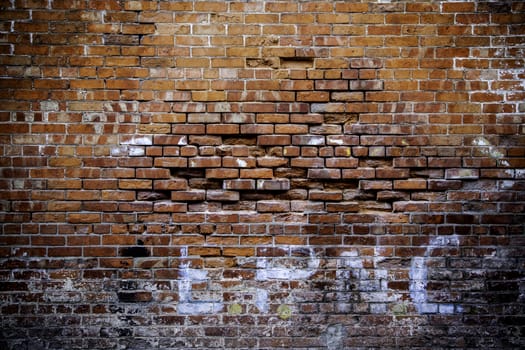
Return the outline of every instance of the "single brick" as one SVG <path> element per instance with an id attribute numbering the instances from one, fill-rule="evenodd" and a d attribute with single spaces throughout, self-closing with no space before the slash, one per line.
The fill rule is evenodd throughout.
<path id="1" fill-rule="evenodd" d="M 292 138 L 292 144 L 295 145 L 304 145 L 315 146 L 324 145 L 325 143 L 325 138 L 324 136 L 314 135 L 293 135 Z"/>
<path id="2" fill-rule="evenodd" d="M 331 168 L 357 168 L 360 161 L 356 158 L 337 158 L 333 157 L 335 158 L 327 158 L 326 161 L 326 167 Z"/>
<path id="3" fill-rule="evenodd" d="M 237 169 L 213 168 L 215 169 L 206 169 L 206 178 L 213 179 L 221 179 L 238 178 L 239 176 L 239 170 Z"/>
<path id="4" fill-rule="evenodd" d="M 453 169 L 446 169 L 445 172 L 445 178 L 449 180 L 459 179 L 462 180 L 474 180 L 479 178 L 479 170 L 477 169 L 466 169 L 457 168 Z"/>
<path id="5" fill-rule="evenodd" d="M 348 90 L 348 81 L 346 80 L 316 80 L 315 83 L 315 89 L 318 90 Z"/>
<path id="6" fill-rule="evenodd" d="M 192 157 L 194 158 L 189 158 L 188 162 L 188 166 L 191 168 L 206 168 L 221 167 L 222 162 L 222 158 L 220 157 Z"/>
<path id="7" fill-rule="evenodd" d="M 362 180 L 360 181 L 359 182 L 359 188 L 362 190 L 391 190 L 392 188 L 392 181 L 383 181 L 375 180 L 377 181 L 369 180 Z"/>
<path id="8" fill-rule="evenodd" d="M 290 136 L 288 135 L 262 135 L 257 137 L 257 143 L 262 146 L 279 145 L 289 145 L 290 143 Z"/>
<path id="9" fill-rule="evenodd" d="M 383 64 L 382 65 L 382 60 L 373 58 L 355 58 L 357 59 L 352 59 L 350 62 L 350 67 L 353 68 L 382 68 Z"/>
<path id="10" fill-rule="evenodd" d="M 238 201 L 240 197 L 238 192 L 234 191 L 216 190 L 207 190 L 206 195 L 206 199 L 209 201 Z"/>
<path id="11" fill-rule="evenodd" d="M 182 202 L 189 201 L 204 201 L 206 198 L 206 191 L 204 190 L 191 190 L 187 191 L 172 191 L 171 194 L 171 199 L 174 201 L 178 201 Z"/>
<path id="12" fill-rule="evenodd" d="M 393 189 L 396 190 L 423 190 L 427 188 L 427 181 L 424 179 L 408 179 L 406 180 L 394 180 L 393 183 Z"/>
<path id="13" fill-rule="evenodd" d="M 308 169 L 308 178 L 315 179 L 340 179 L 341 177 L 341 170 L 337 169 Z"/>
<path id="14" fill-rule="evenodd" d="M 184 168 L 188 166 L 188 163 L 187 158 L 179 157 L 165 157 L 161 158 L 155 158 L 154 165 L 156 167 L 177 168 Z"/>
<path id="15" fill-rule="evenodd" d="M 255 180 L 243 179 L 237 179 L 233 180 L 225 180 L 223 184 L 224 189 L 227 190 L 255 190 L 256 188 L 256 184 Z"/>
<path id="16" fill-rule="evenodd" d="M 258 180 L 257 181 L 257 189 L 260 190 L 281 191 L 285 191 L 290 189 L 290 180 L 286 179 L 274 179 L 270 180 L 260 179 Z"/>
<path id="17" fill-rule="evenodd" d="M 374 80 L 352 80 L 354 81 L 350 81 L 350 90 L 361 90 L 365 91 L 376 90 L 383 90 L 383 83 L 382 81 Z"/>
<path id="18" fill-rule="evenodd" d="M 290 211 L 290 203 L 289 201 L 267 200 L 257 201 L 257 206 L 256 208 L 258 212 L 286 212 Z"/>
<path id="19" fill-rule="evenodd" d="M 241 169 L 240 172 L 240 178 L 243 179 L 250 178 L 254 179 L 267 178 L 272 178 L 273 176 L 273 170 L 271 169 L 263 168 L 259 168 L 257 169 Z"/>

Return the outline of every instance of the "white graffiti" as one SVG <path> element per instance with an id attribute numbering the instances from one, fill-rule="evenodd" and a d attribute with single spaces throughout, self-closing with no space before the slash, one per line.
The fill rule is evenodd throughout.
<path id="1" fill-rule="evenodd" d="M 370 303 L 370 312 L 379 314 L 387 312 L 389 303 L 398 302 L 402 296 L 398 293 L 392 292 L 388 287 L 388 269 L 378 267 L 384 258 L 377 247 L 374 256 L 366 257 L 359 256 L 358 251 L 342 253 L 337 262 L 336 282 L 343 288 L 345 283 L 353 283 L 361 301 Z M 463 311 L 462 306 L 452 302 L 444 303 L 431 301 L 427 288 L 429 281 L 429 262 L 435 249 L 459 247 L 459 239 L 457 235 L 435 237 L 429 241 L 423 256 L 412 258 L 409 273 L 409 293 L 418 313 L 423 314 L 435 313 L 446 314 L 459 313 Z M 309 247 L 288 246 L 283 248 L 290 252 L 294 249 L 300 249 L 307 255 L 306 259 L 287 256 L 271 257 L 258 257 L 255 261 L 256 265 L 255 280 L 260 282 L 276 280 L 308 280 L 317 272 L 321 265 L 322 259 L 317 256 L 315 250 Z M 223 301 L 219 298 L 209 297 L 197 300 L 193 297 L 192 284 L 197 283 L 204 283 L 209 280 L 206 270 L 189 267 L 191 262 L 183 262 L 179 265 L 180 276 L 177 282 L 179 297 L 177 308 L 178 314 L 211 314 L 219 312 L 223 309 Z M 254 305 L 262 313 L 269 313 L 269 291 L 264 288 L 254 288 Z M 181 257 L 183 260 L 188 257 L 187 247 L 182 249 Z M 298 262 L 303 264 L 297 267 Z"/>
<path id="2" fill-rule="evenodd" d="M 421 314 L 435 313 L 448 314 L 462 312 L 462 306 L 451 303 L 441 303 L 429 302 L 427 287 L 428 281 L 428 261 L 434 249 L 446 247 L 455 247 L 459 246 L 459 238 L 455 235 L 451 236 L 440 236 L 432 239 L 426 249 L 424 256 L 412 258 L 412 261 L 409 275 L 410 279 L 409 291 L 417 311 Z"/>
<path id="3" fill-rule="evenodd" d="M 306 267 L 295 267 L 285 266 L 283 262 L 284 260 L 272 258 L 258 258 L 256 262 L 257 269 L 255 278 L 257 281 L 278 280 L 305 280 L 312 276 L 318 269 L 320 265 L 321 259 L 315 256 L 315 251 L 311 248 L 307 248 L 309 257 L 306 263 Z M 258 288 L 256 291 L 256 300 L 255 304 L 259 311 L 263 313 L 267 313 L 269 309 L 268 300 L 268 290 Z M 287 247 L 287 250 L 293 249 L 293 247 Z M 295 247 L 301 249 L 303 247 Z"/>

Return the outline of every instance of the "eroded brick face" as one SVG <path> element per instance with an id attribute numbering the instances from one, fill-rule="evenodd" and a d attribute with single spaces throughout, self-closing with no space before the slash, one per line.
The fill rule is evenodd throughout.
<path id="1" fill-rule="evenodd" d="M 521 1 L 480 2 L 416 1 L 180 1 L 12 0 L 0 4 L 0 349 L 373 349 L 520 349 L 524 347 L 525 255 L 525 7 Z"/>

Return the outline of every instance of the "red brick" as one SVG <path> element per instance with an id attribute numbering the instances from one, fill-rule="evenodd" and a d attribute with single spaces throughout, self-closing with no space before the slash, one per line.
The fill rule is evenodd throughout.
<path id="1" fill-rule="evenodd" d="M 224 181 L 224 188 L 228 190 L 255 190 L 256 186 L 255 182 L 254 180 L 242 179 L 238 179 L 234 180 L 228 180 Z"/>
<path id="2" fill-rule="evenodd" d="M 191 168 L 201 168 L 220 167 L 221 165 L 221 158 L 219 157 L 193 157 L 195 158 L 190 158 L 188 161 L 188 166 Z"/>
<path id="3" fill-rule="evenodd" d="M 363 190 L 388 190 L 392 189 L 392 182 L 390 181 L 380 181 L 378 180 L 374 181 L 370 180 L 360 180 L 359 183 L 359 188 Z"/>
<path id="4" fill-rule="evenodd" d="M 260 168 L 258 169 L 240 169 L 240 178 L 243 179 L 250 178 L 257 179 L 272 178 L 273 176 L 273 170 L 271 169 Z"/>
<path id="5" fill-rule="evenodd" d="M 262 190 L 275 190 L 279 191 L 288 190 L 290 189 L 290 181 L 287 179 L 280 179 L 266 180 L 261 179 L 257 180 L 257 189 Z"/>
<path id="6" fill-rule="evenodd" d="M 427 185 L 427 181 L 424 179 L 409 179 L 405 180 L 394 180 L 393 182 L 393 186 L 394 190 L 422 190 L 426 189 Z"/>
<path id="7" fill-rule="evenodd" d="M 170 213 L 177 212 L 186 212 L 187 210 L 187 204 L 185 203 L 176 203 L 169 201 L 158 201 L 153 204 L 153 211 L 156 212 Z"/>
<path id="8" fill-rule="evenodd" d="M 203 190 L 190 190 L 188 191 L 175 191 L 171 192 L 171 199 L 174 201 L 204 201 L 206 198 L 206 192 Z"/>
<path id="9" fill-rule="evenodd" d="M 222 179 L 237 178 L 239 175 L 239 170 L 237 169 L 233 169 L 218 168 L 214 169 L 206 169 L 206 178 L 215 179 Z"/>
<path id="10" fill-rule="evenodd" d="M 208 124 L 206 127 L 206 133 L 209 134 L 218 134 L 222 135 L 231 134 L 238 134 L 239 132 L 239 126 L 235 124 Z"/>
<path id="11" fill-rule="evenodd" d="M 348 90 L 348 81 L 346 80 L 316 80 L 315 83 L 315 89 L 318 90 Z"/>
<path id="12" fill-rule="evenodd" d="M 209 201 L 222 201 L 226 202 L 231 201 L 235 202 L 239 200 L 239 192 L 232 191 L 216 190 L 208 190 L 206 194 L 206 199 Z"/>
<path id="13" fill-rule="evenodd" d="M 329 168 L 357 168 L 358 166 L 359 160 L 356 158 L 327 158 L 326 161 L 326 166 Z"/>
<path id="14" fill-rule="evenodd" d="M 313 179 L 340 179 L 341 177 L 341 170 L 339 169 L 308 169 L 308 178 Z"/>
<path id="15" fill-rule="evenodd" d="M 125 340 L 128 347 L 140 347 L 141 343 L 193 344 L 198 324 L 203 330 L 197 344 L 203 348 L 316 348 L 327 339 L 304 331 L 313 327 L 311 317 L 332 320 L 324 334 L 339 334 L 342 314 L 360 314 L 349 334 L 358 329 L 358 336 L 333 339 L 336 347 L 433 347 L 419 341 L 438 334 L 434 326 L 456 324 L 438 346 L 455 348 L 464 344 L 457 312 L 469 296 L 469 305 L 505 305 L 508 315 L 498 318 L 508 325 L 518 324 L 513 315 L 520 241 L 523 226 L 525 163 L 522 139 L 524 111 L 522 44 L 524 5 L 518 1 L 483 2 L 221 1 L 18 0 L 5 2 L 0 22 L 0 101 L 0 153 L 0 244 L 3 311 L 5 334 L 20 334 L 50 347 L 59 341 L 40 323 L 68 325 L 67 346 L 112 347 L 122 331 L 139 335 L 140 340 Z M 79 324 L 90 330 L 98 317 L 112 324 L 112 314 L 130 311 L 133 303 L 142 303 L 126 331 L 106 326 L 107 340 L 93 334 L 80 340 Z M 417 338 L 392 323 L 391 313 L 409 323 L 416 314 L 429 319 Z M 485 307 L 468 319 L 470 332 L 477 335 L 494 316 L 493 308 Z M 481 266 L 491 271 L 486 284 L 473 287 L 460 275 L 444 280 L 453 269 L 468 277 Z M 503 327 L 491 325 L 494 334 L 476 338 L 471 345 L 512 343 Z M 412 282 L 415 263 L 428 270 L 423 289 Z M 166 337 L 166 324 L 177 324 L 177 340 Z M 408 300 L 418 287 L 427 301 Z M 349 286 L 354 292 L 350 301 L 339 292 Z M 257 322 L 253 337 L 238 337 Z M 294 320 L 287 329 L 271 326 L 278 318 L 282 324 Z M 134 249 L 150 256 L 121 256 Z M 337 284 L 348 271 L 350 285 Z M 7 337 L 5 347 L 14 347 L 17 339 Z M 79 283 L 80 279 L 105 281 L 101 283 Z M 377 338 L 377 326 L 388 330 Z"/>
<path id="16" fill-rule="evenodd" d="M 186 158 L 180 157 L 166 157 L 162 158 L 155 158 L 154 165 L 156 167 L 177 168 L 184 168 L 188 166 L 188 162 Z"/>
<path id="17" fill-rule="evenodd" d="M 120 180 L 119 181 L 119 188 L 122 189 L 151 189 L 152 187 L 152 180 L 144 180 L 126 179 L 122 179 Z"/>
<path id="18" fill-rule="evenodd" d="M 136 170 L 136 174 L 137 178 L 149 178 L 156 179 L 169 178 L 170 174 L 168 169 L 159 169 L 153 168 L 151 169 L 138 169 Z"/>
<path id="19" fill-rule="evenodd" d="M 289 135 L 262 135 L 257 137 L 257 143 L 262 146 L 275 145 L 286 145 L 290 144 L 291 139 Z"/>

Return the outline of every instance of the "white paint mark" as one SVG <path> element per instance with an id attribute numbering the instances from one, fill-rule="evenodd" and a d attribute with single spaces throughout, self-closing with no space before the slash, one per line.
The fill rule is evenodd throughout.
<path id="1" fill-rule="evenodd" d="M 26 185 L 25 186 L 25 182 L 24 180 L 20 180 L 18 179 L 13 181 L 13 185 L 15 189 L 24 189 Z"/>
<path id="2" fill-rule="evenodd" d="M 479 138 L 475 138 L 472 142 L 473 145 L 478 146 L 489 146 L 491 145 L 489 141 L 482 137 L 477 137 Z"/>
<path id="3" fill-rule="evenodd" d="M 95 133 L 100 135 L 104 133 L 104 125 L 102 124 L 96 124 L 95 123 L 94 128 Z"/>
<path id="4" fill-rule="evenodd" d="M 329 140 L 328 140 L 330 144 L 341 145 L 345 144 L 344 143 L 344 140 L 340 138 L 329 138 Z"/>
<path id="5" fill-rule="evenodd" d="M 329 350 L 336 350 L 344 348 L 344 341 L 346 333 L 344 328 L 341 324 L 332 325 L 328 326 L 326 332 L 321 336 L 326 344 L 326 348 Z"/>
<path id="6" fill-rule="evenodd" d="M 242 167 L 243 168 L 248 166 L 246 165 L 248 165 L 246 161 L 239 159 L 237 159 L 236 162 L 238 166 L 238 167 Z"/>
<path id="7" fill-rule="evenodd" d="M 257 265 L 256 280 L 264 281 L 269 279 L 286 280 L 305 280 L 314 274 L 320 265 L 320 259 L 315 256 L 315 252 L 312 248 L 308 248 L 310 257 L 307 262 L 307 268 L 298 268 L 278 265 L 280 261 L 275 261 L 268 258 L 258 258 L 256 263 Z"/>
<path id="8" fill-rule="evenodd" d="M 451 236 L 439 236 L 432 239 L 429 243 L 423 257 L 413 257 L 409 273 L 410 283 L 409 287 L 410 295 L 418 312 L 421 314 L 433 313 L 450 314 L 457 312 L 462 312 L 463 308 L 459 305 L 450 303 L 451 304 L 432 303 L 428 301 L 428 294 L 427 290 L 428 278 L 428 272 L 427 261 L 434 249 L 445 247 L 455 247 L 459 246 L 459 239 L 457 235 Z"/>
<path id="9" fill-rule="evenodd" d="M 215 111 L 218 112 L 231 112 L 231 105 L 228 103 L 222 103 L 220 102 L 215 104 Z M 241 123 L 242 121 L 242 119 L 236 117 L 239 115 L 235 114 L 232 121 L 234 123 Z M 239 121 L 237 120 L 238 118 L 239 120 Z"/>
<path id="10" fill-rule="evenodd" d="M 73 289 L 73 283 L 71 279 L 69 278 L 68 277 L 65 281 L 63 288 L 64 290 L 68 291 L 72 291 Z"/>
<path id="11" fill-rule="evenodd" d="M 131 146 L 133 147 L 129 147 L 128 151 L 128 155 L 131 156 L 141 156 L 145 155 L 145 148 L 143 147 L 135 147 Z"/>
<path id="12" fill-rule="evenodd" d="M 313 137 L 309 139 L 307 143 L 309 145 L 315 146 L 319 145 L 323 145 L 324 143 L 324 138 L 320 137 Z"/>
<path id="13" fill-rule="evenodd" d="M 515 182 L 511 180 L 502 180 L 500 184 L 500 188 L 503 190 L 512 190 L 515 184 Z"/>
<path id="14" fill-rule="evenodd" d="M 472 145 L 482 147 L 484 148 L 480 148 L 480 152 L 484 155 L 492 158 L 498 160 L 506 156 L 494 146 L 488 140 L 483 137 L 477 137 L 472 141 Z M 509 162 L 505 160 L 500 160 L 499 163 L 503 166 L 510 166 Z"/>
<path id="15" fill-rule="evenodd" d="M 223 306 L 222 302 L 216 301 L 197 301 L 192 299 L 192 285 L 194 282 L 201 283 L 207 281 L 207 271 L 199 269 L 190 268 L 190 262 L 181 263 L 180 267 L 180 279 L 177 281 L 179 294 L 179 302 L 177 306 L 177 310 L 179 314 L 195 314 L 193 315 L 207 314 L 219 312 L 222 310 Z M 186 246 L 181 251 L 181 258 L 186 258 L 189 254 Z"/>
<path id="16" fill-rule="evenodd" d="M 153 144 L 152 137 L 150 136 L 133 136 L 128 139 L 121 140 L 120 144 L 143 145 L 151 145 Z"/>
<path id="17" fill-rule="evenodd" d="M 228 78 L 233 79 L 238 77 L 238 71 L 237 69 L 225 68 L 221 68 L 220 71 L 220 77 L 223 78 Z"/>
<path id="18" fill-rule="evenodd" d="M 268 298 L 268 291 L 264 289 L 257 289 L 256 292 L 256 306 L 259 310 L 259 311 L 263 313 L 267 313 L 269 311 Z"/>
<path id="19" fill-rule="evenodd" d="M 57 101 L 53 101 L 47 100 L 49 101 L 44 101 L 40 102 L 40 107 L 42 111 L 58 111 L 59 109 L 59 105 Z"/>
<path id="20" fill-rule="evenodd" d="M 128 104 L 121 102 L 118 103 L 120 110 L 120 111 L 125 112 L 129 111 L 128 110 L 127 105 Z"/>

